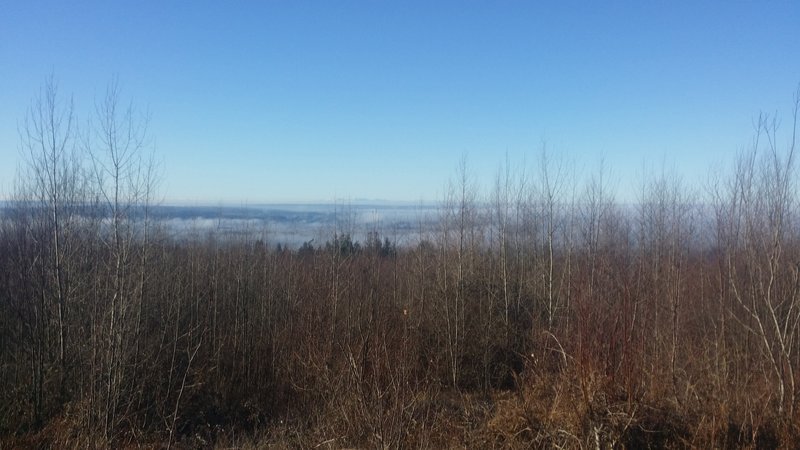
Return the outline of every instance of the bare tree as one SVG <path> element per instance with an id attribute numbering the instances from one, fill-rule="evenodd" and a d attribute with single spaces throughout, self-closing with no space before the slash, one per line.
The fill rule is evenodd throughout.
<path id="1" fill-rule="evenodd" d="M 34 303 L 33 376 L 35 416 L 39 417 L 43 408 L 45 388 L 51 344 L 55 340 L 59 378 L 56 383 L 63 397 L 68 379 L 70 339 L 68 315 L 73 301 L 75 283 L 72 262 L 78 251 L 74 235 L 78 220 L 78 210 L 83 205 L 85 180 L 75 142 L 74 108 L 72 98 L 65 100 L 60 96 L 55 78 L 52 74 L 45 82 L 19 129 L 22 153 L 27 165 L 23 170 L 24 178 L 18 187 L 16 205 L 21 215 L 28 216 L 26 238 L 31 240 L 33 249 L 29 265 L 38 275 L 38 300 Z M 55 325 L 51 324 L 52 311 L 55 312 Z"/>
<path id="2" fill-rule="evenodd" d="M 137 263 L 147 264 L 147 257 L 140 238 L 147 239 L 147 206 L 153 195 L 155 180 L 152 159 L 146 159 L 148 147 L 147 133 L 148 117 L 138 113 L 132 104 L 122 105 L 121 90 L 115 77 L 109 85 L 104 98 L 97 103 L 83 144 L 91 158 L 95 189 L 101 208 L 101 214 L 108 222 L 101 235 L 108 255 L 107 273 L 110 277 L 105 294 L 108 309 L 106 358 L 105 403 L 103 407 L 103 421 L 107 439 L 112 437 L 126 375 L 125 370 L 126 360 L 138 344 L 131 340 L 136 337 L 134 323 L 129 314 L 140 310 L 133 305 L 144 298 L 135 292 L 144 288 L 144 267 L 137 267 Z M 140 230 L 138 218 L 145 216 L 144 225 Z"/>
<path id="3" fill-rule="evenodd" d="M 791 135 L 787 149 L 782 151 L 778 142 L 778 122 L 774 116 L 760 115 L 756 123 L 756 131 L 752 149 L 740 156 L 725 201 L 726 213 L 717 217 L 728 222 L 719 227 L 724 232 L 726 277 L 735 306 L 733 317 L 737 319 L 739 324 L 760 342 L 763 361 L 772 375 L 766 377 L 775 383 L 778 413 L 785 418 L 793 418 L 797 400 L 796 371 L 800 356 L 797 348 L 800 338 L 800 270 L 798 266 L 800 237 L 797 233 L 797 183 L 795 177 L 795 158 L 798 112 L 800 108 L 800 88 L 794 98 Z"/>
<path id="4" fill-rule="evenodd" d="M 494 189 L 491 195 L 492 214 L 495 239 L 499 254 L 499 272 L 503 305 L 503 313 L 504 335 L 508 340 L 510 329 L 510 316 L 512 304 L 512 284 L 518 280 L 512 279 L 513 266 L 519 267 L 519 231 L 522 218 L 521 199 L 524 195 L 525 187 L 525 179 L 524 170 L 518 173 L 514 171 L 507 154 L 503 165 L 496 174 Z M 516 250 L 517 258 L 513 258 L 511 253 Z"/>
<path id="5" fill-rule="evenodd" d="M 73 116 L 74 109 L 72 99 L 63 104 L 58 95 L 58 86 L 52 74 L 48 79 L 27 115 L 20 131 L 23 151 L 28 163 L 28 179 L 30 184 L 23 195 L 24 201 L 35 201 L 35 206 L 44 208 L 47 212 L 47 224 L 51 246 L 49 250 L 50 267 L 54 278 L 54 294 L 58 312 L 58 349 L 59 359 L 63 365 L 65 348 L 65 334 L 64 317 L 68 294 L 67 280 L 64 271 L 64 239 L 79 194 L 78 189 L 81 179 L 80 168 L 75 151 L 75 130 Z"/>
<path id="6" fill-rule="evenodd" d="M 558 236 L 559 231 L 564 231 L 565 223 L 564 219 L 565 195 L 567 187 L 565 183 L 566 171 L 563 160 L 558 159 L 554 160 L 548 155 L 546 148 L 543 146 L 540 160 L 538 186 L 536 186 L 536 201 L 539 211 L 539 217 L 542 223 L 544 256 L 544 281 L 543 286 L 547 323 L 548 329 L 552 329 L 557 315 L 562 305 L 561 290 L 566 272 L 562 268 L 561 273 L 557 275 L 557 252 L 558 238 L 560 237 L 562 243 L 566 243 L 567 232 Z"/>

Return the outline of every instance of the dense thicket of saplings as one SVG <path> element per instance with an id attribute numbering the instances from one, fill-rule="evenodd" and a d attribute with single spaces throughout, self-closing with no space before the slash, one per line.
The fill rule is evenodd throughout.
<path id="1" fill-rule="evenodd" d="M 143 142 L 135 121 L 115 108 L 116 92 L 112 90 L 84 143 L 72 146 L 66 110 L 45 94 L 40 111 L 62 121 L 31 121 L 25 145 L 31 150 L 30 172 L 21 179 L 15 203 L 3 211 L 0 234 L 0 441 L 12 446 L 237 445 L 440 447 L 455 446 L 669 447 L 792 446 L 798 435 L 798 371 L 800 367 L 800 229 L 794 147 L 779 148 L 773 122 L 760 119 L 756 144 L 703 192 L 690 192 L 677 177 L 655 176 L 644 182 L 636 205 L 622 206 L 611 197 L 607 178 L 600 172 L 577 184 L 563 166 L 543 158 L 534 172 L 499 171 L 495 184 L 481 193 L 462 166 L 440 208 L 436 228 L 420 230 L 419 238 L 399 246 L 374 231 L 364 242 L 353 242 L 353 230 L 338 229 L 324 245 L 280 250 L 268 239 L 210 233 L 193 239 L 176 238 L 146 214 L 154 188 L 149 165 L 139 157 Z"/>

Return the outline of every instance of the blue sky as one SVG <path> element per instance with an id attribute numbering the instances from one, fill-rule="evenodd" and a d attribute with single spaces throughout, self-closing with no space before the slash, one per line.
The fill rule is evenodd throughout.
<path id="1" fill-rule="evenodd" d="M 436 200 L 464 154 L 479 183 L 487 187 L 507 154 L 513 164 L 536 161 L 544 141 L 552 155 L 561 156 L 581 175 L 592 171 L 602 159 L 615 176 L 619 199 L 633 199 L 645 168 L 671 167 L 690 183 L 702 183 L 711 168 L 731 161 L 738 150 L 750 143 L 753 121 L 760 111 L 779 112 L 787 124 L 793 94 L 800 81 L 800 2 L 619 2 L 407 1 L 119 2 L 44 2 L 28 0 L 5 2 L 0 15 L 0 196 L 10 193 L 19 159 L 17 126 L 48 73 L 54 72 L 63 94 L 73 96 L 81 123 L 114 74 L 118 77 L 125 97 L 151 113 L 150 133 L 163 166 L 162 193 L 167 200 L 200 203 L 254 203 L 276 201 L 329 201 L 337 199 Z"/>

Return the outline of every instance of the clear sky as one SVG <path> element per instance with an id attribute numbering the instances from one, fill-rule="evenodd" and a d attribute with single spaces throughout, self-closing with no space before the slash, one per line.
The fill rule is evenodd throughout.
<path id="1" fill-rule="evenodd" d="M 81 122 L 114 74 L 118 77 L 125 97 L 151 112 L 150 131 L 164 166 L 163 194 L 169 201 L 245 203 L 347 199 L 436 200 L 464 154 L 480 182 L 487 186 L 507 154 L 513 163 L 536 160 L 544 141 L 552 154 L 562 154 L 578 172 L 587 173 L 603 159 L 618 181 L 619 198 L 628 198 L 641 181 L 643 168 L 667 164 L 691 182 L 702 180 L 712 166 L 728 160 L 751 140 L 753 120 L 761 110 L 787 115 L 800 78 L 800 1 L 655 2 L 373 1 L 145 2 L 4 0 L 0 15 L 0 196 L 9 192 L 19 160 L 17 125 L 48 74 L 53 71 L 63 94 L 72 94 Z"/>

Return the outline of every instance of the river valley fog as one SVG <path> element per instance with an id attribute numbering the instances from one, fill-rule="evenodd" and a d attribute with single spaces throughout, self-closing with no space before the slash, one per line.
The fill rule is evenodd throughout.
<path id="1" fill-rule="evenodd" d="M 323 243 L 335 234 L 350 234 L 355 240 L 362 241 L 368 233 L 375 232 L 401 245 L 415 240 L 423 232 L 429 231 L 437 216 L 437 206 L 432 204 L 390 203 L 372 202 L 368 203 L 300 203 L 244 205 L 240 206 L 224 205 L 161 205 L 153 207 L 150 213 L 151 217 L 164 226 L 172 236 L 186 238 L 201 237 L 211 232 L 216 236 L 249 236 L 263 240 L 271 244 L 297 248 L 305 242 Z"/>

